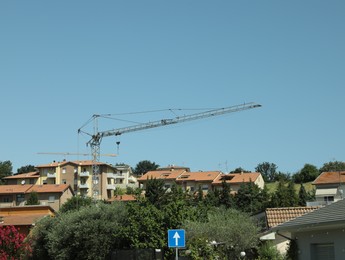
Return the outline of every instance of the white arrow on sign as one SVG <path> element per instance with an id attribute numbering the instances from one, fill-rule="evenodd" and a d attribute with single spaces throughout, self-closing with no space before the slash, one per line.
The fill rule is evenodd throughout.
<path id="1" fill-rule="evenodd" d="M 175 232 L 175 233 L 173 237 L 175 240 L 175 245 L 178 246 L 178 240 L 180 237 L 178 233 L 179 232 Z"/>

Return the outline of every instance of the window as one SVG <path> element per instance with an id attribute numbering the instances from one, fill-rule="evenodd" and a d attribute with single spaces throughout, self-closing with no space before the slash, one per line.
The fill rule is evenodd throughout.
<path id="1" fill-rule="evenodd" d="M 202 189 L 203 191 L 207 191 L 208 189 L 208 185 L 202 185 Z"/>
<path id="2" fill-rule="evenodd" d="M 54 195 L 50 195 L 48 199 L 48 202 L 53 203 L 51 202 L 55 202 L 55 196 Z"/>
<path id="3" fill-rule="evenodd" d="M 66 179 L 63 179 L 62 182 L 62 184 L 66 184 L 67 183 Z"/>
<path id="4" fill-rule="evenodd" d="M 9 203 L 10 202 L 10 198 L 8 197 L 4 197 L 3 200 L 4 203 Z"/>
<path id="5" fill-rule="evenodd" d="M 335 259 L 334 244 L 332 243 L 325 243 L 323 244 L 311 244 L 311 255 L 312 259 L 317 260 L 333 260 Z"/>
<path id="6" fill-rule="evenodd" d="M 34 184 L 35 182 L 35 180 L 34 179 L 30 179 L 29 182 L 30 184 Z"/>
<path id="7" fill-rule="evenodd" d="M 16 197 L 17 202 L 23 202 L 25 199 L 24 194 L 17 194 Z"/>
<path id="8" fill-rule="evenodd" d="M 66 172 L 66 168 L 64 168 L 66 167 L 62 168 L 62 173 L 65 174 Z"/>
<path id="9" fill-rule="evenodd" d="M 334 202 L 334 196 L 326 196 L 325 195 L 324 200 L 326 203 L 330 202 Z"/>

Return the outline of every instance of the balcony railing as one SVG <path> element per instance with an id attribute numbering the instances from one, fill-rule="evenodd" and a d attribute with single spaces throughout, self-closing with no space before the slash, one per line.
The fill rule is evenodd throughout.
<path id="1" fill-rule="evenodd" d="M 107 173 L 107 178 L 118 179 L 124 179 L 125 177 L 125 175 L 124 174 L 116 173 Z"/>
<path id="2" fill-rule="evenodd" d="M 78 185 L 79 189 L 88 189 L 89 187 L 89 185 L 85 183 L 81 184 Z"/>
<path id="3" fill-rule="evenodd" d="M 87 171 L 82 171 L 84 172 L 80 172 L 79 175 L 81 177 L 89 177 L 90 175 L 91 174 Z"/>
<path id="4" fill-rule="evenodd" d="M 56 178 L 56 173 L 47 173 L 47 178 Z"/>
<path id="5" fill-rule="evenodd" d="M 107 190 L 115 190 L 116 186 L 115 188 L 115 184 L 107 184 Z"/>

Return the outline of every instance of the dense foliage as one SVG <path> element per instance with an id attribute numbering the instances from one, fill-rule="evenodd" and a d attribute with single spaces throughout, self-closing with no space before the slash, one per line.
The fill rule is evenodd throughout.
<path id="1" fill-rule="evenodd" d="M 19 232 L 19 229 L 17 229 L 13 226 L 0 226 L 0 258 L 1 260 L 12 259 L 24 259 L 24 257 L 30 255 L 31 251 L 31 248 L 29 243 L 25 241 L 25 236 Z"/>
<path id="2" fill-rule="evenodd" d="M 152 162 L 148 160 L 142 160 L 144 161 L 140 161 L 133 170 L 133 173 L 138 176 L 142 176 L 144 174 L 149 171 L 155 170 L 160 166 L 154 162 Z"/>
<path id="3" fill-rule="evenodd" d="M 2 178 L 9 176 L 13 175 L 12 174 L 12 168 L 13 170 L 12 163 L 12 162 L 8 160 L 6 161 L 0 161 L 0 185 L 3 184 L 4 184 L 4 180 Z"/>

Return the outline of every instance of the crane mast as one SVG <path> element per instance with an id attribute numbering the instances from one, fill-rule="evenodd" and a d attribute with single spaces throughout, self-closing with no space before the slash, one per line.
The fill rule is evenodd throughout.
<path id="1" fill-rule="evenodd" d="M 209 111 L 186 115 L 168 119 L 163 119 L 159 120 L 135 125 L 127 127 L 120 128 L 104 131 L 99 132 L 97 122 L 97 115 L 94 116 L 94 133 L 91 138 L 87 143 L 91 148 L 91 152 L 93 160 L 92 190 L 93 197 L 96 199 L 99 197 L 99 177 L 100 169 L 99 165 L 100 159 L 100 148 L 101 142 L 103 137 L 116 136 L 127 133 L 165 126 L 190 121 L 197 120 L 210 117 L 217 116 L 229 113 L 233 113 L 256 108 L 261 107 L 261 105 L 252 102 L 233 106 L 222 108 L 210 110 Z"/>

